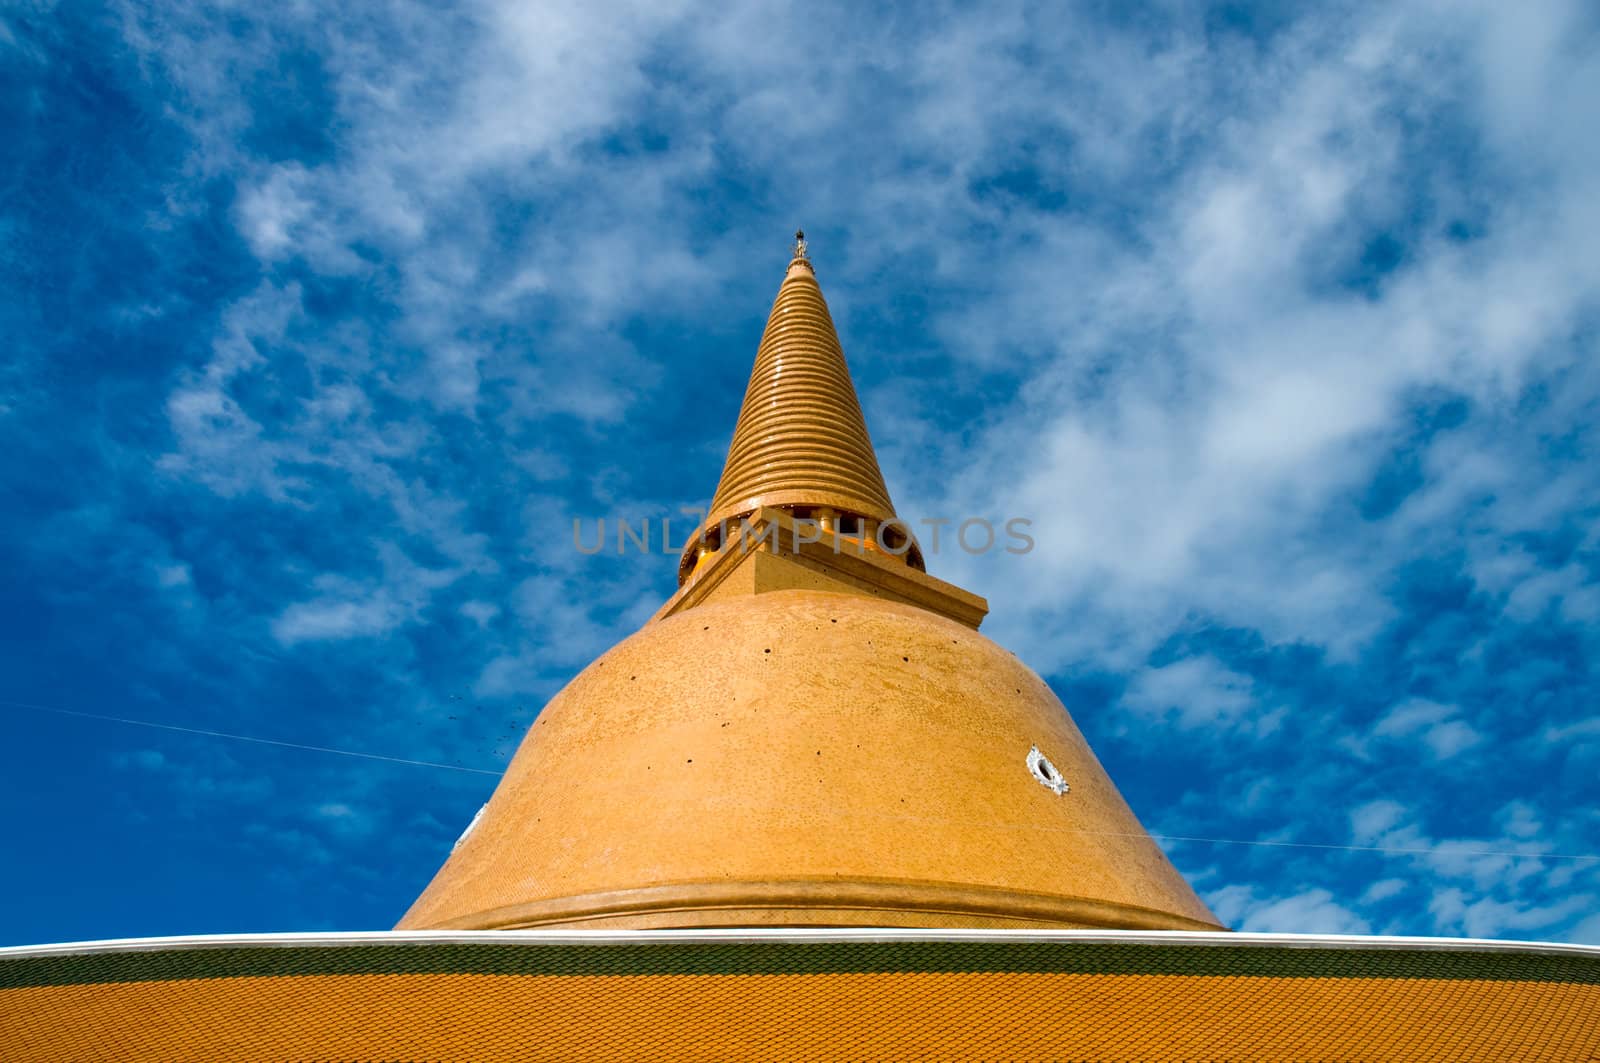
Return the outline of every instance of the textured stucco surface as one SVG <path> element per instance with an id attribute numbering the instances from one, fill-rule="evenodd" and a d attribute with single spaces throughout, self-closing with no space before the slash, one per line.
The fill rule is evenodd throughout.
<path id="1" fill-rule="evenodd" d="M 401 927 L 557 925 L 611 920 L 633 926 L 801 923 L 844 925 L 1082 925 L 1196 928 L 1217 923 L 1144 831 L 1047 685 L 1018 659 L 972 629 L 914 606 L 850 594 L 788 589 L 712 602 L 651 623 L 588 667 L 551 701 L 533 725 L 484 814 L 401 923 Z M 1072 787 L 1061 796 L 1038 783 L 1026 763 L 1037 745 Z"/>

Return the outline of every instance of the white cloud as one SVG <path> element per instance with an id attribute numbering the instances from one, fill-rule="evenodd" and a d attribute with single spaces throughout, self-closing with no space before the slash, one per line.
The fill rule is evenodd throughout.
<path id="1" fill-rule="evenodd" d="M 287 646 L 304 641 L 342 639 L 386 633 L 407 619 L 406 611 L 380 592 L 365 600 L 322 599 L 291 605 L 273 624 L 273 635 Z"/>
<path id="2" fill-rule="evenodd" d="M 1501 901 L 1486 896 L 1472 901 L 1469 895 L 1456 886 L 1437 890 L 1429 904 L 1429 910 L 1440 930 L 1477 938 L 1501 937 L 1512 931 L 1537 930 L 1592 909 L 1597 898 L 1591 896 L 1574 896 L 1548 904 L 1533 904 Z"/>
<path id="3" fill-rule="evenodd" d="M 1207 902 L 1225 924 L 1245 932 L 1329 934 L 1365 934 L 1371 931 L 1370 923 L 1336 901 L 1328 889 L 1317 887 L 1284 897 L 1259 897 L 1253 888 L 1246 886 L 1230 886 L 1206 895 Z"/>
<path id="4" fill-rule="evenodd" d="M 1390 833 L 1409 813 L 1408 808 L 1397 801 L 1383 799 L 1360 805 L 1350 813 L 1353 841 L 1359 845 L 1371 845 Z"/>
<path id="5" fill-rule="evenodd" d="M 1405 891 L 1409 885 L 1407 881 L 1399 878 L 1387 878 L 1375 882 L 1364 891 L 1360 899 L 1363 905 L 1377 904 L 1396 896 Z"/>
<path id="6" fill-rule="evenodd" d="M 406 623 L 420 619 L 434 592 L 454 582 L 461 574 L 457 571 L 427 569 L 416 564 L 391 544 L 381 544 L 377 551 L 383 570 L 382 579 L 362 582 L 334 574 L 319 575 L 311 583 L 318 593 L 314 598 L 292 604 L 271 623 L 272 634 L 280 643 L 291 646 L 300 642 L 338 640 L 383 635 Z"/>
<path id="7" fill-rule="evenodd" d="M 1571 942 L 1579 944 L 1600 945 L 1600 913 L 1596 913 L 1585 918 L 1575 926 L 1567 937 Z"/>
<path id="8" fill-rule="evenodd" d="M 295 231 L 314 207 L 303 192 L 308 176 L 304 168 L 296 164 L 272 168 L 263 183 L 245 190 L 238 203 L 242 231 L 257 256 L 265 260 L 275 260 L 295 252 L 302 236 Z"/>
<path id="9" fill-rule="evenodd" d="M 470 619 L 481 628 L 487 625 L 499 615 L 501 611 L 500 607 L 492 603 L 479 600 L 470 600 L 459 606 L 458 611 Z"/>
<path id="10" fill-rule="evenodd" d="M 1082 219 L 1030 218 L 1036 248 L 1005 255 L 993 297 L 968 303 L 960 334 L 1029 350 L 1023 408 L 992 422 L 937 510 L 1026 511 L 1038 521 L 1041 548 L 1019 565 L 966 568 L 1012 617 L 1005 639 L 1045 666 L 1087 657 L 1129 665 L 1196 610 L 1284 641 L 1313 641 L 1341 654 L 1356 649 L 1393 614 L 1383 595 L 1390 563 L 1418 546 L 1417 533 L 1446 540 L 1459 534 L 1451 513 L 1423 528 L 1402 510 L 1394 528 L 1345 524 L 1338 539 L 1316 533 L 1330 506 L 1366 480 L 1417 387 L 1443 386 L 1496 403 L 1564 354 L 1552 348 L 1593 306 L 1598 272 L 1580 234 L 1595 231 L 1595 180 L 1587 146 L 1541 158 L 1548 195 L 1491 206 L 1486 238 L 1465 246 L 1425 233 L 1409 238 L 1405 261 L 1373 298 L 1318 286 L 1315 264 L 1346 254 L 1340 242 L 1404 216 L 1407 185 L 1416 178 L 1397 117 L 1408 110 L 1455 107 L 1471 74 L 1433 47 L 1441 28 L 1424 9 L 1408 8 L 1342 23 L 1313 21 L 1278 45 L 1267 62 L 1239 66 L 1236 81 L 1250 103 L 1202 153 L 1171 197 L 1156 196 L 1138 243 L 1059 236 L 1083 227 Z M 1496 40 L 1514 14 L 1484 7 L 1443 34 L 1475 50 Z M 1534 93 L 1548 91 L 1545 146 L 1570 143 L 1581 122 L 1563 90 L 1534 81 Z M 1472 462 L 1443 461 L 1435 469 L 1430 495 L 1478 474 Z M 1537 487 L 1512 463 L 1500 488 L 1508 512 Z M 1168 83 L 1174 96 L 1207 97 L 1204 73 Z M 1505 444 L 1474 432 L 1468 446 L 1488 457 Z M 1440 733 L 1442 751 L 1471 740 L 1461 727 Z M 1455 193 L 1441 185 L 1436 209 L 1450 210 Z"/>
<path id="11" fill-rule="evenodd" d="M 360 837 L 369 834 L 376 825 L 373 817 L 348 803 L 335 801 L 323 803 L 314 809 L 314 819 L 336 835 L 346 837 Z"/>
<path id="12" fill-rule="evenodd" d="M 189 565 L 181 563 L 154 566 L 154 576 L 158 585 L 167 588 L 189 586 L 192 582 L 192 573 Z"/>
<path id="13" fill-rule="evenodd" d="M 1377 800 L 1360 806 L 1351 813 L 1352 840 L 1356 845 L 1385 847 L 1395 851 L 1391 859 L 1405 859 L 1418 871 L 1413 881 L 1433 889 L 1427 910 L 1438 934 L 1491 937 L 1546 928 L 1566 921 L 1592 904 L 1593 898 L 1573 892 L 1573 878 L 1581 866 L 1545 856 L 1556 851 L 1556 842 L 1531 805 L 1521 800 L 1507 802 L 1495 816 L 1499 837 L 1434 839 L 1416 823 L 1417 811 L 1393 800 Z M 1362 903 L 1375 903 L 1399 891 L 1380 882 L 1370 887 Z"/>
<path id="14" fill-rule="evenodd" d="M 1424 743 L 1436 759 L 1447 759 L 1482 741 L 1482 735 L 1464 721 L 1454 718 L 1459 711 L 1455 706 L 1443 705 L 1423 699 L 1411 699 L 1395 706 L 1374 726 L 1373 734 L 1380 737 L 1413 738 Z"/>
<path id="15" fill-rule="evenodd" d="M 1545 728 L 1541 735 L 1542 741 L 1548 744 L 1557 745 L 1568 743 L 1575 739 L 1600 737 L 1600 714 L 1565 726 Z"/>
<path id="16" fill-rule="evenodd" d="M 404 4 L 393 13 L 411 59 L 402 69 L 371 50 L 363 26 L 327 21 L 323 33 L 344 135 L 334 161 L 315 168 L 235 160 L 246 176 L 239 224 L 264 260 L 295 254 L 338 274 L 355 244 L 376 246 L 401 277 L 396 306 L 428 364 L 362 383 L 470 413 L 494 381 L 514 381 L 522 419 L 560 410 L 615 421 L 656 376 L 653 364 L 619 345 L 607 375 L 592 360 L 555 374 L 537 350 L 482 351 L 455 338 L 464 323 L 522 313 L 530 294 L 550 301 L 591 337 L 669 293 L 709 293 L 749 266 L 746 247 L 694 254 L 675 207 L 728 151 L 779 180 L 790 211 L 818 213 L 853 236 L 833 252 L 834 300 L 848 311 L 855 282 L 904 248 L 929 248 L 935 274 L 993 278 L 960 305 L 933 308 L 930 326 L 974 359 L 1000 358 L 1023 375 L 1017 404 L 991 411 L 971 453 L 897 462 L 917 475 L 894 486 L 928 512 L 1025 513 L 1036 518 L 1040 548 L 1011 566 L 940 560 L 995 601 L 995 632 L 1043 669 L 1085 658 L 1130 669 L 1184 617 L 1197 613 L 1348 654 L 1393 615 L 1381 589 L 1395 546 L 1423 515 L 1417 499 L 1395 518 L 1410 528 L 1352 528 L 1339 540 L 1309 536 L 1332 501 L 1367 478 L 1413 388 L 1437 384 L 1500 397 L 1583 308 L 1596 271 L 1579 235 L 1592 211 L 1584 147 L 1537 157 L 1552 194 L 1491 211 L 1484 240 L 1465 248 L 1423 233 L 1375 300 L 1318 288 L 1308 264 L 1340 253 L 1346 235 L 1398 217 L 1412 169 L 1402 117 L 1465 105 L 1510 145 L 1525 122 L 1560 144 L 1582 116 L 1567 100 L 1594 71 L 1556 76 L 1543 55 L 1563 38 L 1487 5 L 1451 22 L 1446 33 L 1426 7 L 1311 18 L 1263 52 L 1208 53 L 1179 33 L 1157 46 L 1130 32 L 1072 30 L 1041 39 L 1029 14 L 1007 5 L 888 49 L 873 26 L 821 49 L 827 19 L 783 17 L 738 4 L 712 15 L 656 6 L 627 23 L 571 4 L 531 17 L 515 5 L 491 4 L 442 27 Z M 328 426 L 310 418 L 276 442 L 220 380 L 174 394 L 170 413 L 184 448 L 170 462 L 228 493 L 256 486 L 288 501 L 302 494 L 288 468 Z M 1132 237 L 1087 210 L 1006 220 L 967 183 L 1036 128 L 1069 131 L 1072 154 L 1042 156 L 1092 187 L 1148 178 L 1152 146 L 1180 176 L 1155 184 Z M 587 186 L 503 268 L 485 265 L 494 238 L 472 182 L 503 178 L 513 199 Z M 228 71 L 261 59 L 148 37 L 130 14 L 131 36 L 166 54 L 197 100 L 228 97 Z M 576 143 L 630 122 L 647 103 L 659 109 L 667 150 L 595 168 L 571 156 Z M 896 158 L 939 157 L 947 166 L 877 166 L 860 139 L 884 141 L 851 90 L 879 64 L 907 108 L 882 147 Z M 217 157 L 237 149 L 238 109 L 206 108 L 192 115 Z M 691 85 L 667 86 L 646 70 L 667 51 L 699 60 Z M 1467 723 L 1440 729 L 1435 747 L 1446 754 L 1472 743 Z M 1003 233 L 999 246 L 937 236 L 978 225 Z M 1442 499 L 1469 466 L 1451 461 L 1427 492 Z M 372 470 L 355 433 L 336 461 Z M 1046 52 L 1033 67 L 1014 58 L 1023 41 Z M 1577 17 L 1564 7 L 1533 21 L 1559 27 Z M 717 89 L 739 102 L 724 114 L 708 111 Z M 1581 611 L 1600 599 L 1578 585 L 1569 600 Z M 1444 207 L 1464 193 L 1443 183 L 1437 193 Z M 720 143 L 694 131 L 716 118 Z M 968 469 L 942 484 L 929 469 Z"/>
<path id="17" fill-rule="evenodd" d="M 1144 669 L 1134 677 L 1122 699 L 1123 704 L 1134 712 L 1155 719 L 1171 719 L 1180 727 L 1188 729 L 1204 728 L 1218 730 L 1242 724 L 1255 705 L 1250 679 L 1228 669 L 1212 657 L 1191 657 L 1157 668 Z M 1275 725 L 1269 716 L 1255 721 L 1270 728 Z"/>

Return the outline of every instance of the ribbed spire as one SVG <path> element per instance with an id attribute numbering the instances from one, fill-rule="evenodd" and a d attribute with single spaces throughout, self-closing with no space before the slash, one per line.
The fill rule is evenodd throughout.
<path id="1" fill-rule="evenodd" d="M 769 316 L 707 525 L 748 514 L 760 506 L 827 507 L 875 521 L 892 520 L 894 513 L 836 332 L 807 254 L 803 233 L 797 233 L 795 253 Z"/>

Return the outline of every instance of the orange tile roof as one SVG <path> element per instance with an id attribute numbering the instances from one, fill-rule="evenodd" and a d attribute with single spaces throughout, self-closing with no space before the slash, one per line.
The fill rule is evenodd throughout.
<path id="1" fill-rule="evenodd" d="M 290 940 L 269 938 L 127 945 L 107 951 L 0 949 L 0 1059 L 33 1060 L 473 1059 L 762 1059 L 1365 1060 L 1588 1060 L 1600 1053 L 1600 949 L 1372 939 L 1308 939 L 1118 932 L 1035 934 L 952 933 L 559 935 L 486 932 Z"/>

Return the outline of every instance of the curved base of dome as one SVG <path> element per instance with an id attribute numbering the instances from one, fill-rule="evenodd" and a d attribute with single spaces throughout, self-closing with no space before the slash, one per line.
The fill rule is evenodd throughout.
<path id="1" fill-rule="evenodd" d="M 789 881 L 679 883 L 558 898 L 488 910 L 426 927 L 403 922 L 398 929 L 513 929 L 569 927 L 623 929 L 768 926 L 773 925 L 970 928 L 1036 927 L 1159 930 L 1219 930 L 1221 925 L 1152 909 L 1087 899 L 943 883 L 890 881 L 793 880 Z"/>

